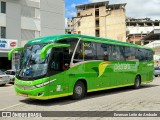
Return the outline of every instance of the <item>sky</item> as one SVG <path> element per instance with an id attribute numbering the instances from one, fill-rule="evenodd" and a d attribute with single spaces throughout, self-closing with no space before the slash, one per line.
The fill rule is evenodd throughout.
<path id="1" fill-rule="evenodd" d="M 126 8 L 126 15 L 127 17 L 140 18 L 145 18 L 147 17 L 152 19 L 153 20 L 160 20 L 160 0 L 109 0 L 109 4 L 116 4 L 123 3 L 127 3 Z M 108 1 L 106 0 L 65 0 L 66 6 L 65 10 L 66 12 L 65 16 L 66 20 L 68 18 L 74 17 L 76 15 L 75 6 L 80 4 L 84 4 L 94 2 Z"/>

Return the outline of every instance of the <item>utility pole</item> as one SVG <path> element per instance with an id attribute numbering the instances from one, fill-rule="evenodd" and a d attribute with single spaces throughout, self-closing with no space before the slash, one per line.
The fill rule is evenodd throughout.
<path id="1" fill-rule="evenodd" d="M 99 17 L 104 17 L 105 19 L 105 24 L 104 22 L 105 26 L 104 24 L 105 30 L 105 39 L 107 37 L 107 33 L 106 35 L 107 31 L 106 18 L 107 16 L 111 15 L 111 11 L 110 13 L 111 9 L 110 7 L 108 10 L 108 12 L 105 16 L 101 16 Z"/>

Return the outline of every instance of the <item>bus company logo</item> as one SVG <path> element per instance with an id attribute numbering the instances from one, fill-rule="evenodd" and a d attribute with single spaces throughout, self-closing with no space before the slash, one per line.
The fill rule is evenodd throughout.
<path id="1" fill-rule="evenodd" d="M 99 67 L 99 73 L 98 77 L 102 76 L 107 66 L 111 64 L 111 62 L 102 62 L 101 64 L 100 62 L 98 69 Z"/>
<path id="2" fill-rule="evenodd" d="M 114 65 L 114 71 L 125 70 L 130 70 L 131 68 L 130 64 L 118 64 L 120 63 Z"/>
<path id="3" fill-rule="evenodd" d="M 15 47 L 16 46 L 16 42 L 11 42 L 10 45 L 11 47 Z"/>
<path id="4" fill-rule="evenodd" d="M 2 112 L 2 117 L 12 117 L 11 112 Z"/>

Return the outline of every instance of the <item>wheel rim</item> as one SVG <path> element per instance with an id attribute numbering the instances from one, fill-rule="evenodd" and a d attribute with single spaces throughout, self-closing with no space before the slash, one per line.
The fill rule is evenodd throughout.
<path id="1" fill-rule="evenodd" d="M 136 87 L 139 87 L 140 83 L 139 78 L 137 78 L 136 81 Z"/>
<path id="2" fill-rule="evenodd" d="M 82 87 L 80 86 L 76 86 L 75 90 L 76 94 L 81 95 L 82 93 Z"/>

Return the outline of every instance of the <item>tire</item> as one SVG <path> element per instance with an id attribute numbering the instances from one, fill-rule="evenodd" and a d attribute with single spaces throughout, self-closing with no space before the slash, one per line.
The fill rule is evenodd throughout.
<path id="1" fill-rule="evenodd" d="M 133 88 L 136 89 L 140 88 L 141 84 L 141 80 L 140 76 L 136 76 Z"/>
<path id="2" fill-rule="evenodd" d="M 155 75 L 155 77 L 158 77 L 158 75 Z"/>
<path id="3" fill-rule="evenodd" d="M 0 86 L 5 86 L 7 84 L 1 84 Z"/>
<path id="4" fill-rule="evenodd" d="M 78 83 L 77 81 L 74 87 L 73 92 L 72 99 L 76 100 L 84 98 L 86 94 L 86 89 L 83 82 L 82 81 L 78 81 Z"/>

